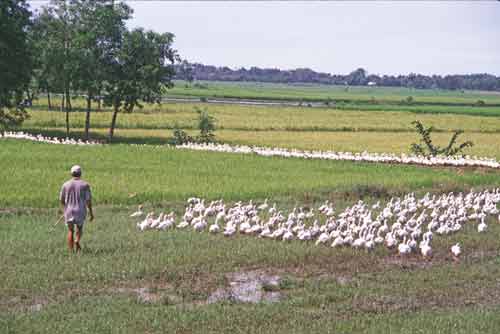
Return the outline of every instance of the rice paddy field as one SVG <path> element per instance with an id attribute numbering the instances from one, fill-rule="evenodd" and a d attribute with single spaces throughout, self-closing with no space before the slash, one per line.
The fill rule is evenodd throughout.
<path id="1" fill-rule="evenodd" d="M 378 87 L 356 86 L 351 87 L 313 84 L 294 84 L 296 85 L 252 82 L 225 82 L 199 81 L 195 86 L 182 81 L 177 81 L 175 87 L 168 91 L 168 96 L 177 97 L 238 98 L 273 100 L 291 100 L 311 102 L 335 101 L 362 104 L 370 102 L 393 104 L 398 104 L 409 96 L 413 97 L 415 104 L 454 105 L 474 105 L 479 100 L 491 105 L 500 105 L 500 95 L 496 92 L 458 91 L 437 90 L 396 87 Z"/>
<path id="2" fill-rule="evenodd" d="M 117 143 L 99 146 L 56 145 L 0 138 L 0 333 L 396 333 L 497 333 L 500 326 L 500 254 L 499 250 L 500 222 L 489 218 L 487 233 L 479 234 L 471 224 L 458 233 L 436 239 L 433 258 L 424 260 L 418 253 L 402 258 L 393 250 L 378 247 L 373 251 L 317 246 L 310 242 L 284 242 L 239 235 L 232 238 L 187 230 L 137 232 L 137 220 L 128 216 L 142 203 L 147 211 L 174 211 L 181 215 L 188 197 L 197 196 L 211 200 L 269 202 L 286 209 L 317 206 L 327 200 L 333 202 L 337 212 L 361 199 L 371 204 L 412 192 L 419 195 L 499 188 L 499 169 L 477 168 L 429 167 L 300 159 L 179 150 L 164 145 L 176 127 L 195 133 L 197 108 L 205 108 L 217 121 L 216 139 L 225 143 L 305 149 L 407 153 L 411 143 L 419 140 L 410 123 L 417 119 L 436 128 L 435 142 L 445 144 L 455 129 L 465 130 L 459 141 L 472 140 L 475 145 L 465 153 L 500 159 L 500 121 L 494 107 L 469 107 L 462 105 L 481 99 L 490 104 L 500 103 L 496 95 L 477 92 L 455 92 L 413 91 L 412 96 L 432 112 L 420 112 L 393 104 L 390 110 L 253 106 L 188 103 L 149 105 L 135 113 L 118 115 Z M 96 220 L 86 225 L 81 254 L 67 253 L 64 226 L 56 223 L 59 190 L 73 164 L 80 164 L 93 190 Z M 292 87 L 283 85 L 207 83 L 209 89 L 247 99 L 246 93 L 265 95 L 271 98 L 295 96 L 321 98 L 337 93 L 359 100 L 374 97 L 396 102 L 409 95 L 406 90 L 376 88 L 343 89 L 327 87 Z M 235 284 L 234 277 L 278 277 L 278 284 L 263 284 L 262 293 L 280 296 L 276 300 L 248 303 L 228 299 L 212 302 L 215 291 Z M 47 110 L 46 99 L 40 98 L 30 112 L 31 118 L 24 123 L 22 131 L 65 136 L 64 113 Z M 106 110 L 91 113 L 92 138 L 104 139 L 112 114 Z M 83 136 L 84 113 L 78 111 L 70 114 L 72 137 Z M 459 241 L 464 251 L 458 262 L 451 257 L 448 248 Z M 171 94 L 186 95 L 188 88 L 178 87 Z M 74 106 L 83 109 L 84 101 L 75 99 Z"/>

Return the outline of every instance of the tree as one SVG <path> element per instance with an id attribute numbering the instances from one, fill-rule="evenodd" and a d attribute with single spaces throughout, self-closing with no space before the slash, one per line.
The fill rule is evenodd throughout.
<path id="1" fill-rule="evenodd" d="M 23 97 L 23 93 L 26 89 L 30 81 L 32 68 L 31 57 L 27 40 L 27 34 L 30 24 L 30 13 L 26 1 L 22 0 L 0 1 L 0 101 L 0 127 L 3 132 L 11 126 L 19 124 L 28 116 L 22 104 Z"/>
<path id="2" fill-rule="evenodd" d="M 61 109 L 66 110 L 66 131 L 69 136 L 69 112 L 72 110 L 70 93 L 72 89 L 72 84 L 78 68 L 79 56 L 74 42 L 77 37 L 75 29 L 79 14 L 75 5 L 76 1 L 56 0 L 51 0 L 50 4 L 44 7 L 41 14 L 35 20 L 36 31 L 39 35 L 34 38 L 42 44 L 34 50 L 43 50 L 41 53 L 41 60 L 42 64 L 41 71 L 43 76 L 44 72 L 50 80 L 56 82 L 61 89 L 63 94 Z"/>
<path id="3" fill-rule="evenodd" d="M 97 0 L 89 0 L 74 3 L 78 17 L 75 29 L 76 32 L 75 47 L 79 56 L 74 85 L 76 89 L 86 92 L 87 107 L 86 111 L 85 130 L 85 139 L 89 139 L 91 105 L 92 101 L 95 97 L 100 98 L 99 96 L 102 86 L 102 82 L 106 80 L 106 68 L 109 59 L 113 57 L 118 51 L 121 41 L 126 29 L 124 21 L 130 18 L 132 11 L 130 7 L 123 3 L 120 3 L 116 5 Z"/>
<path id="4" fill-rule="evenodd" d="M 363 68 L 359 68 L 347 75 L 347 80 L 346 80 L 349 85 L 364 85 L 366 82 L 366 72 Z"/>
<path id="5" fill-rule="evenodd" d="M 182 78 L 187 81 L 191 84 L 194 80 L 193 67 L 188 61 L 184 60 L 176 67 L 178 67 L 178 71 L 177 72 L 181 77 Z"/>
<path id="6" fill-rule="evenodd" d="M 438 146 L 433 144 L 431 136 L 432 130 L 433 132 L 433 127 L 425 128 L 423 124 L 417 120 L 412 122 L 415 127 L 417 132 L 421 137 L 421 144 L 412 143 L 410 150 L 413 154 L 427 157 L 431 157 L 439 155 L 450 156 L 454 156 L 462 152 L 465 148 L 474 146 L 470 140 L 462 143 L 463 144 L 455 145 L 459 135 L 464 132 L 461 130 L 454 131 L 454 132 L 447 146 L 443 147 Z"/>
<path id="7" fill-rule="evenodd" d="M 214 132 L 216 128 L 215 125 L 215 118 L 209 115 L 207 110 L 203 109 L 195 108 L 196 111 L 199 115 L 198 123 L 198 127 L 200 131 L 200 134 L 196 140 L 197 142 L 206 143 L 210 143 L 215 141 L 215 136 Z"/>
<path id="8" fill-rule="evenodd" d="M 51 96 L 51 92 L 63 92 L 62 82 L 60 72 L 60 64 L 62 56 L 59 51 L 59 45 L 52 34 L 52 27 L 55 23 L 53 22 L 54 18 L 45 10 L 34 19 L 32 28 L 29 32 L 30 45 L 32 50 L 33 60 L 33 79 L 39 91 L 44 91 L 47 95 L 48 109 L 52 110 Z"/>
<path id="9" fill-rule="evenodd" d="M 109 140 L 112 141 L 118 113 L 121 111 L 131 113 L 136 106 L 142 108 L 140 101 L 159 104 L 164 87 L 173 87 L 172 79 L 175 74 L 173 64 L 178 58 L 177 53 L 172 47 L 174 35 L 170 33 L 159 34 L 152 31 L 145 31 L 141 29 L 136 29 L 124 34 L 121 46 L 115 55 L 109 59 L 107 78 L 103 88 L 103 94 L 105 105 L 113 107 L 113 113 L 109 131 Z"/>

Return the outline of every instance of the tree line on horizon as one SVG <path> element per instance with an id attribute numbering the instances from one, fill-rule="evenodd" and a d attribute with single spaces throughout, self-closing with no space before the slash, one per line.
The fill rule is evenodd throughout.
<path id="1" fill-rule="evenodd" d="M 93 102 L 113 109 L 109 131 L 109 141 L 113 139 L 118 112 L 130 112 L 146 103 L 160 102 L 165 89 L 173 86 L 172 79 L 175 74 L 173 64 L 181 59 L 172 47 L 174 35 L 170 33 L 159 33 L 141 28 L 130 29 L 126 28 L 126 21 L 132 18 L 133 9 L 124 2 L 109 0 L 52 0 L 38 12 L 33 13 L 26 0 L 7 0 L 0 3 L 0 130 L 4 131 L 11 126 L 19 125 L 28 116 L 25 109 L 41 93 L 46 94 L 49 109 L 56 109 L 51 100 L 51 94 L 62 95 L 60 109 L 66 112 L 66 134 L 70 132 L 69 115 L 72 110 L 71 99 L 84 94 L 86 101 L 85 137 L 89 140 L 90 117 Z"/>
<path id="2" fill-rule="evenodd" d="M 485 73 L 480 74 L 450 75 L 426 75 L 411 73 L 407 75 L 383 75 L 369 74 L 364 68 L 359 68 L 346 75 L 316 72 L 308 68 L 300 68 L 292 70 L 282 70 L 275 68 L 261 68 L 257 67 L 233 69 L 226 66 L 220 67 L 198 63 L 190 63 L 186 61 L 175 65 L 176 71 L 175 79 L 191 81 L 195 80 L 240 81 L 247 81 L 277 83 L 309 83 L 333 85 L 365 86 L 370 85 L 393 87 L 402 87 L 422 89 L 472 90 L 500 91 L 500 77 Z"/>

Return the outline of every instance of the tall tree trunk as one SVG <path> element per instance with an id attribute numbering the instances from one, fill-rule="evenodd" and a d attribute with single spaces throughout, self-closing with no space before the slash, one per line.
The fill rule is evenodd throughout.
<path id="1" fill-rule="evenodd" d="M 97 110 L 100 111 L 101 111 L 101 98 L 102 100 L 101 93 L 101 89 L 99 88 L 97 93 L 98 97 L 97 102 L 98 102 L 98 106 Z"/>
<path id="2" fill-rule="evenodd" d="M 66 136 L 69 137 L 70 132 L 69 117 L 69 113 L 71 109 L 70 97 L 69 90 L 69 85 L 67 82 L 65 85 L 65 91 L 66 109 L 65 107 L 66 113 Z"/>
<path id="3" fill-rule="evenodd" d="M 69 112 L 67 108 L 66 107 L 66 112 L 65 110 L 66 116 L 66 136 L 69 137 L 69 130 L 70 132 L 69 123 Z"/>
<path id="4" fill-rule="evenodd" d="M 65 102 L 65 98 L 63 93 L 61 96 L 61 100 L 60 111 L 63 112 L 64 110 Z"/>
<path id="5" fill-rule="evenodd" d="M 90 92 L 88 92 L 87 97 L 87 106 L 85 124 L 85 138 L 88 142 L 89 138 L 90 118 L 91 106 L 91 102 L 92 98 Z"/>
<path id="6" fill-rule="evenodd" d="M 66 106 L 67 110 L 71 112 L 72 110 L 71 100 L 69 88 L 69 85 L 68 85 L 65 90 L 66 102 Z"/>
<path id="7" fill-rule="evenodd" d="M 30 90 L 28 89 L 27 88 L 26 93 L 28 106 L 32 107 L 32 102 L 34 94 L 35 93 L 30 93 Z"/>
<path id="8" fill-rule="evenodd" d="M 114 134 L 114 130 L 116 125 L 116 120 L 118 112 L 118 105 L 115 104 L 114 106 L 114 110 L 112 118 L 112 120 L 109 132 L 109 142 L 112 142 Z"/>
<path id="9" fill-rule="evenodd" d="M 50 112 L 52 108 L 51 104 L 51 100 L 50 91 L 51 90 L 47 89 L 47 95 L 48 105 L 48 109 Z"/>

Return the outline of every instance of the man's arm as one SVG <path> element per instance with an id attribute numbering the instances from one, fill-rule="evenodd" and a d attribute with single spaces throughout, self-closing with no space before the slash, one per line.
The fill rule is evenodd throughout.
<path id="1" fill-rule="evenodd" d="M 64 185 L 60 192 L 59 198 L 60 206 L 59 213 L 62 214 L 64 213 L 65 207 L 65 192 Z"/>
<path id="2" fill-rule="evenodd" d="M 94 220 L 94 216 L 93 212 L 91 199 L 90 198 L 87 202 L 87 207 L 89 211 L 89 220 L 92 221 Z"/>
<path id="3" fill-rule="evenodd" d="M 92 205 L 92 196 L 90 186 L 88 188 L 86 204 L 89 212 L 89 220 L 92 221 L 94 220 L 94 217 Z"/>

